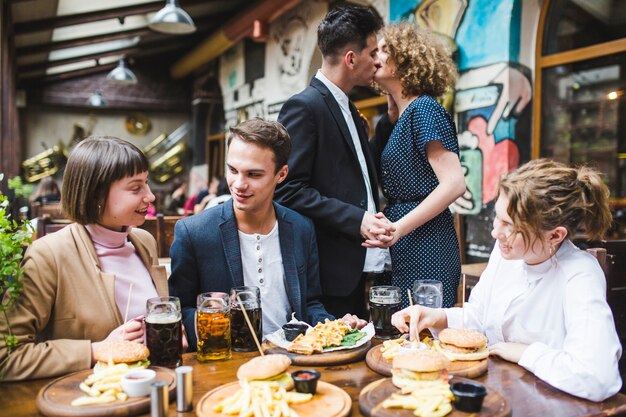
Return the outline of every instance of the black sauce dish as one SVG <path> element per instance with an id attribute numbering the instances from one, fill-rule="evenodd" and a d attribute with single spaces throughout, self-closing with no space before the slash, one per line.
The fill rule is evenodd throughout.
<path id="1" fill-rule="evenodd" d="M 294 340 L 297 336 L 301 334 L 305 334 L 308 326 L 306 324 L 298 323 L 288 323 L 284 325 L 283 324 L 282 328 L 284 332 L 286 340 L 290 342 Z"/>
<path id="2" fill-rule="evenodd" d="M 454 405 L 457 410 L 467 412 L 477 412 L 481 410 L 484 398 L 487 394 L 487 388 L 481 384 L 471 381 L 464 381 L 462 382 L 452 382 L 450 385 L 450 389 L 454 397 Z"/>
<path id="3" fill-rule="evenodd" d="M 321 375 L 320 372 L 313 370 L 298 370 L 291 374 L 297 392 L 315 394 L 317 386 L 318 381 Z"/>

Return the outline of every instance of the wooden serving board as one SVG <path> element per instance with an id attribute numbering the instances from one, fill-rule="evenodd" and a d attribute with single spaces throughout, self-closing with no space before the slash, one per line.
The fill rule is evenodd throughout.
<path id="1" fill-rule="evenodd" d="M 380 404 L 392 394 L 401 391 L 391 383 L 391 378 L 385 378 L 371 383 L 362 390 L 359 397 L 359 407 L 363 415 L 367 417 L 414 417 L 413 410 L 395 409 L 386 409 Z M 506 400 L 501 394 L 487 386 L 488 393 L 484 400 L 482 408 L 479 413 L 472 413 L 471 416 L 492 417 L 507 417 L 511 416 L 511 410 L 510 406 Z M 468 413 L 460 411 L 453 408 L 452 412 L 445 417 L 459 417 L 471 415 Z M 465 379 L 454 376 L 451 381 L 462 381 Z"/>
<path id="2" fill-rule="evenodd" d="M 320 416 L 329 417 L 342 417 L 346 416 L 350 413 L 352 405 L 352 401 L 349 395 L 342 389 L 332 384 L 319 380 L 317 387 L 317 391 L 312 400 L 306 403 L 289 405 L 301 417 L 316 417 Z M 213 407 L 221 401 L 229 396 L 234 394 L 240 387 L 238 382 L 233 382 L 228 384 L 215 388 L 204 395 L 196 406 L 196 413 L 198 417 L 227 417 L 227 415 L 214 411 Z"/>
<path id="3" fill-rule="evenodd" d="M 371 347 L 371 340 L 362 345 L 352 349 L 347 349 L 309 355 L 305 355 L 289 352 L 285 349 L 277 346 L 268 341 L 264 341 L 262 347 L 265 353 L 278 354 L 284 354 L 290 357 L 293 365 L 308 366 L 324 366 L 337 365 L 357 362 L 363 359 Z"/>
<path id="4" fill-rule="evenodd" d="M 93 373 L 91 369 L 70 374 L 56 379 L 43 387 L 39 392 L 36 401 L 36 406 L 41 413 L 48 416 L 72 417 L 76 416 L 99 417 L 110 416 L 123 417 L 146 413 L 150 412 L 150 397 L 130 397 L 125 401 L 118 401 L 106 404 L 98 405 L 70 406 L 71 401 L 85 394 L 79 388 L 80 383 Z M 176 379 L 174 370 L 161 367 L 149 367 L 156 372 L 156 381 L 164 381 L 168 383 L 170 401 L 175 400 Z"/>
<path id="5" fill-rule="evenodd" d="M 487 372 L 488 364 L 486 359 L 476 361 L 453 361 L 448 371 L 449 374 L 456 376 L 470 378 L 476 378 Z M 392 361 L 383 358 L 381 351 L 382 345 L 377 345 L 368 351 L 366 358 L 366 363 L 370 369 L 384 376 L 391 376 Z"/>

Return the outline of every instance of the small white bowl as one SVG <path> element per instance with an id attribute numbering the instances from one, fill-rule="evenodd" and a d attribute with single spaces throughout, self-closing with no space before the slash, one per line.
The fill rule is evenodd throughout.
<path id="1" fill-rule="evenodd" d="M 427 345 L 421 342 L 410 342 L 406 341 L 399 345 L 399 353 L 400 355 L 418 351 L 427 349 L 428 347 Z"/>
<path id="2" fill-rule="evenodd" d="M 151 391 L 151 384 L 156 380 L 156 371 L 149 369 L 141 369 L 128 372 L 128 373 L 122 376 L 121 383 L 123 389 L 129 397 L 138 397 L 150 395 Z"/>

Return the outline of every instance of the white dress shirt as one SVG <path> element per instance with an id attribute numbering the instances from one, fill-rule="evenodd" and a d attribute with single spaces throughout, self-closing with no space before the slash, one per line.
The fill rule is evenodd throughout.
<path id="1" fill-rule="evenodd" d="M 291 308 L 286 291 L 285 278 L 279 239 L 278 221 L 276 223 L 270 233 L 266 235 L 258 234 L 247 234 L 239 231 L 239 238 L 245 286 L 255 286 L 260 288 L 262 315 L 262 324 L 264 337 L 280 328 L 290 320 Z"/>
<path id="2" fill-rule="evenodd" d="M 348 96 L 318 69 L 316 76 L 330 91 L 341 109 L 349 130 L 357 155 L 367 193 L 367 211 L 370 213 L 376 213 L 376 209 L 373 197 L 371 183 L 369 178 L 369 174 L 364 154 L 353 117 L 349 107 L 349 100 Z M 386 269 L 390 269 L 391 259 L 389 249 L 375 248 L 367 248 L 366 257 L 363 272 L 382 272 Z"/>
<path id="3" fill-rule="evenodd" d="M 464 319 L 466 328 L 476 329 L 486 334 L 490 345 L 501 342 L 517 342 L 529 345 L 520 359 L 519 364 L 549 384 L 570 394 L 594 401 L 600 401 L 618 392 L 622 384 L 618 369 L 618 363 L 622 349 L 617 336 L 611 311 L 606 301 L 606 282 L 604 274 L 595 258 L 574 246 L 569 240 L 565 240 L 555 256 L 538 265 L 528 265 L 522 260 L 504 260 L 496 243 L 486 269 L 471 293 L 469 301 L 465 305 Z M 449 327 L 457 328 L 462 326 L 462 310 L 458 308 L 446 309 Z"/>

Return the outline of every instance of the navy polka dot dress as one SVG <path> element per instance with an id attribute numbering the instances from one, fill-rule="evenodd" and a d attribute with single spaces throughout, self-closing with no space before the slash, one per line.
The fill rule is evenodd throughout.
<path id="1" fill-rule="evenodd" d="M 439 140 L 445 148 L 458 154 L 458 143 L 454 123 L 450 115 L 436 100 L 428 96 L 422 96 L 415 99 L 401 115 L 381 155 L 382 180 L 383 192 L 389 203 L 385 210 L 385 214 L 390 220 L 395 222 L 410 212 L 434 190 L 439 183 L 426 155 L 426 144 L 433 140 Z M 459 248 L 451 212 L 447 209 L 428 222 L 400 239 L 390 248 L 393 268 L 392 284 L 402 289 L 403 307 L 408 306 L 407 288 L 413 290 L 414 280 L 434 279 L 442 282 L 444 295 L 443 300 L 443 307 L 452 307 L 456 300 L 456 293 L 461 269 Z"/>

